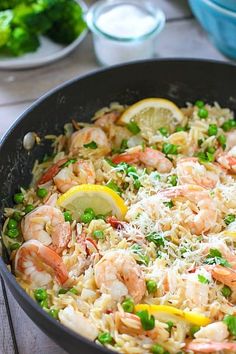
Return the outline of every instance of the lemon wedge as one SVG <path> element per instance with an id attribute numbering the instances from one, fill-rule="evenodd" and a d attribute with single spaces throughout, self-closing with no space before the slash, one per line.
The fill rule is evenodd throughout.
<path id="1" fill-rule="evenodd" d="M 123 219 L 127 211 L 127 208 L 125 204 L 123 199 L 115 192 L 106 186 L 89 184 L 83 184 L 71 188 L 67 192 L 60 196 L 57 202 L 57 205 L 66 209 L 72 213 L 73 218 L 77 220 L 86 208 L 92 208 L 96 214 L 110 214 L 116 216 L 119 220 Z"/>
<path id="2" fill-rule="evenodd" d="M 175 126 L 179 125 L 183 121 L 184 117 L 180 109 L 171 101 L 166 99 L 160 98 L 148 98 L 139 101 L 129 107 L 124 112 L 120 118 L 118 123 L 125 125 L 131 122 L 135 122 L 141 130 L 141 134 L 144 133 L 156 133 L 159 129 L 163 127 L 167 127 L 170 131 L 174 131 Z"/>
<path id="3" fill-rule="evenodd" d="M 211 323 L 211 319 L 199 313 L 191 311 L 184 311 L 171 306 L 165 305 L 155 305 L 139 304 L 135 306 L 135 311 L 140 311 L 147 310 L 150 314 L 154 315 L 158 313 L 167 313 L 176 316 L 193 324 L 201 326 L 205 326 Z"/>
<path id="4" fill-rule="evenodd" d="M 221 233 L 225 236 L 226 236 L 235 238 L 236 236 L 236 231 L 232 231 L 226 230 Z"/>

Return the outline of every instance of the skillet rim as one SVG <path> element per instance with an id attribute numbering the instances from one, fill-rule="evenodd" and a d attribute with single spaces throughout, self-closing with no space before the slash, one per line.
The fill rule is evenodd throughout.
<path id="1" fill-rule="evenodd" d="M 43 94 L 37 99 L 25 110 L 19 116 L 4 134 L 0 140 L 0 153 L 5 142 L 15 129 L 26 116 L 49 97 L 54 94 L 78 81 L 93 77 L 94 76 L 102 74 L 104 72 L 111 72 L 115 70 L 119 70 L 121 67 L 140 66 L 151 63 L 167 62 L 174 63 L 188 63 L 190 62 L 202 64 L 212 64 L 223 67 L 229 67 L 236 68 L 236 64 L 219 60 L 206 59 L 190 58 L 158 58 L 156 59 L 133 61 L 128 63 L 116 65 L 99 69 L 95 69 L 89 72 L 66 81 L 60 84 Z M 101 353 L 105 353 L 110 354 L 115 352 L 102 346 L 101 346 L 63 325 L 51 317 L 29 296 L 17 282 L 14 275 L 8 270 L 7 265 L 0 254 L 0 275 L 3 279 L 5 286 L 6 284 L 15 300 L 24 312 L 29 317 L 28 313 L 21 306 L 12 293 L 12 289 L 14 289 L 18 296 L 22 298 L 24 302 L 28 304 L 33 310 L 40 315 L 42 319 L 50 325 L 54 327 L 55 330 L 59 331 L 63 334 L 64 333 L 68 336 L 72 337 L 79 342 L 82 342 L 89 347 L 89 346 Z M 46 326 L 41 326 L 35 321 L 31 319 L 39 329 L 43 331 L 48 336 L 56 343 L 65 350 L 63 346 L 57 343 L 50 334 L 48 335 Z"/>

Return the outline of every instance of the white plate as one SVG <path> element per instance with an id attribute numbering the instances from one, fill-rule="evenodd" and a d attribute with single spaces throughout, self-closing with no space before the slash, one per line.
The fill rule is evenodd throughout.
<path id="1" fill-rule="evenodd" d="M 77 39 L 70 44 L 65 46 L 66 45 L 59 44 L 54 42 L 48 38 L 43 36 L 40 37 L 40 42 L 41 44 L 37 51 L 32 53 L 29 53 L 19 57 L 0 57 L 0 69 L 27 69 L 45 65 L 53 62 L 64 57 L 76 48 L 82 41 L 85 37 L 88 31 L 86 28 L 80 35 Z M 82 7 L 84 12 L 87 12 L 87 7 L 83 0 L 76 0 Z"/>

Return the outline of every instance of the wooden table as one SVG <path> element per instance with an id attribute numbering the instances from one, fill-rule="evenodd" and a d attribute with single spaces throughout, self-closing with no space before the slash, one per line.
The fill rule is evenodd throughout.
<path id="1" fill-rule="evenodd" d="M 79 47 L 79 48 L 66 58 L 54 64 L 44 67 L 32 70 L 20 71 L 0 71 L 0 135 L 2 135 L 20 114 L 36 99 L 44 93 L 59 84 L 74 77 L 85 73 L 97 69 L 98 65 L 93 52 L 91 36 L 90 34 Z M 166 57 L 207 58 L 227 61 L 228 59 L 218 52 L 208 40 L 206 35 L 193 17 L 187 5 L 187 1 L 183 0 L 152 0 L 158 2 L 159 6 L 163 9 L 167 17 L 167 23 L 165 29 L 158 38 L 156 42 L 156 56 L 160 58 Z M 0 316 L 1 320 L 0 331 L 0 354 L 11 354 L 15 353 L 26 354 L 66 354 L 64 350 L 60 349 L 55 343 L 39 330 L 29 318 L 24 313 L 17 304 L 9 292 L 6 292 L 5 287 L 0 285 Z"/>

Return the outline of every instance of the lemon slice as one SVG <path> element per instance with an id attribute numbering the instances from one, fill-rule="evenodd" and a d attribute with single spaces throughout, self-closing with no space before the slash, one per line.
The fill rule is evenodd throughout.
<path id="1" fill-rule="evenodd" d="M 226 230 L 222 232 L 222 235 L 234 238 L 236 238 L 236 231 L 232 231 Z"/>
<path id="2" fill-rule="evenodd" d="M 211 323 L 211 319 L 197 312 L 189 311 L 184 311 L 171 306 L 165 305 L 155 305 L 139 304 L 135 306 L 135 311 L 140 311 L 147 310 L 150 314 L 154 315 L 158 313 L 167 313 L 176 316 L 193 324 L 201 326 L 205 326 Z"/>
<path id="3" fill-rule="evenodd" d="M 175 126 L 179 125 L 183 121 L 184 117 L 180 109 L 171 101 L 166 99 L 160 98 L 148 98 L 139 101 L 131 106 L 123 113 L 118 122 L 121 124 L 128 124 L 131 122 L 135 122 L 139 127 L 142 133 L 141 134 L 146 132 L 155 133 L 162 127 L 167 127 L 173 133 Z"/>
<path id="4" fill-rule="evenodd" d="M 110 214 L 116 216 L 119 220 L 123 219 L 127 211 L 127 208 L 125 204 L 123 199 L 115 192 L 106 186 L 89 184 L 85 184 L 73 187 L 67 191 L 67 192 L 60 196 L 57 202 L 58 206 L 62 207 L 66 209 L 72 213 L 73 218 L 77 220 L 86 208 L 92 208 L 96 214 Z"/>

